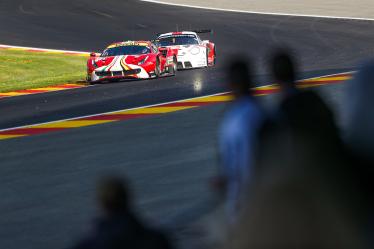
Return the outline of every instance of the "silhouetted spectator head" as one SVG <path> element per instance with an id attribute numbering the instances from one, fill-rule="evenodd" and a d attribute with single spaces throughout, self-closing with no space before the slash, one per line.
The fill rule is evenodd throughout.
<path id="1" fill-rule="evenodd" d="M 252 86 L 253 88 L 253 82 L 251 72 L 251 68 L 250 61 L 247 59 L 236 59 L 238 60 L 234 60 L 228 65 L 227 72 L 227 77 L 229 82 L 229 86 L 236 96 L 250 95 L 250 90 Z"/>
<path id="2" fill-rule="evenodd" d="M 97 190 L 98 200 L 100 205 L 104 212 L 110 215 L 111 214 L 121 213 L 122 212 L 128 210 L 129 206 L 129 195 L 127 187 L 124 179 L 117 177 L 105 177 L 99 181 Z"/>
<path id="3" fill-rule="evenodd" d="M 296 75 L 295 63 L 292 57 L 291 53 L 285 50 L 278 50 L 272 55 L 270 63 L 271 65 L 271 70 L 275 81 L 280 85 L 281 89 L 286 91 L 290 89 L 294 89 L 295 87 Z"/>

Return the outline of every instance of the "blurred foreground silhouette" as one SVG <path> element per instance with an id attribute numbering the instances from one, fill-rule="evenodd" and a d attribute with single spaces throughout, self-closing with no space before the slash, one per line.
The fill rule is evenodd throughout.
<path id="1" fill-rule="evenodd" d="M 250 61 L 243 59 L 231 62 L 228 67 L 227 72 L 227 80 L 234 95 L 234 99 L 225 114 L 221 125 L 219 143 L 223 169 L 222 177 L 225 184 L 223 190 L 227 197 L 227 210 L 230 222 L 235 222 L 237 213 L 240 208 L 240 200 L 242 199 L 243 191 L 249 183 L 252 174 L 255 154 L 256 154 L 259 129 L 263 120 L 263 113 L 257 101 L 251 94 L 250 90 L 254 85 L 252 78 Z"/>
<path id="2" fill-rule="evenodd" d="M 72 248 L 77 249 L 116 249 L 123 248 L 146 249 L 168 249 L 172 247 L 165 235 L 158 231 L 145 226 L 135 215 L 132 209 L 132 205 L 129 191 L 123 179 L 116 177 L 108 177 L 103 179 L 98 183 L 97 193 L 98 203 L 102 211 L 101 217 L 96 221 L 92 235 L 87 238 L 80 241 L 77 245 Z"/>

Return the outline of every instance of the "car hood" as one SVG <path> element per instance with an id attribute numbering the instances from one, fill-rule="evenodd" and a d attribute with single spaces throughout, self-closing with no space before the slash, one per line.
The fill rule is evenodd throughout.
<path id="1" fill-rule="evenodd" d="M 125 55 L 117 56 L 99 57 L 94 60 L 96 67 L 95 71 L 117 71 L 128 70 L 132 68 L 132 67 L 136 65 L 137 66 L 140 62 L 148 57 L 147 53 L 144 55 Z"/>

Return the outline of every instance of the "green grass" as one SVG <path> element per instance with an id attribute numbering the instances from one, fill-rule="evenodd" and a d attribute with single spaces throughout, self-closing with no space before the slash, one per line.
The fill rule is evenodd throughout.
<path id="1" fill-rule="evenodd" d="M 44 53 L 38 53 L 23 51 L 0 50 L 0 92 L 4 92 L 50 86 L 66 83 L 81 81 L 85 79 L 86 73 L 86 65 L 87 57 L 81 56 L 68 55 Z"/>

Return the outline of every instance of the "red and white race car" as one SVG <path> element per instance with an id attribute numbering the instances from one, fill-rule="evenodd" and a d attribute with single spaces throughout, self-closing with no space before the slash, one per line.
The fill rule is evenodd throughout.
<path id="1" fill-rule="evenodd" d="M 110 44 L 100 55 L 93 53 L 92 52 L 87 62 L 87 81 L 92 83 L 96 82 L 113 81 L 124 79 L 143 79 L 154 78 L 165 75 L 175 75 L 177 68 L 177 56 L 174 50 L 167 48 L 161 48 L 150 41 L 127 41 Z"/>
<path id="2" fill-rule="evenodd" d="M 192 31 L 174 32 L 159 34 L 156 40 L 159 46 L 161 47 L 174 49 L 177 53 L 177 57 L 178 69 L 184 69 L 206 67 L 215 65 L 216 59 L 216 51 L 215 44 L 207 40 L 201 40 L 197 33 L 207 33 L 212 31 L 210 30 L 200 30 L 198 31 Z"/>

